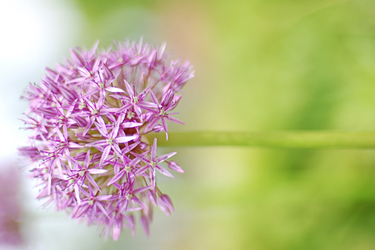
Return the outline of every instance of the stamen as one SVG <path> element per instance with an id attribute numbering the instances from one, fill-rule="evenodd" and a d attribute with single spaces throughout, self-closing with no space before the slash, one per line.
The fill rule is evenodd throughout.
<path id="1" fill-rule="evenodd" d="M 106 142 L 108 143 L 106 144 L 112 145 L 113 143 L 113 138 L 108 138 Z"/>
<path id="2" fill-rule="evenodd" d="M 80 102 L 79 107 L 80 111 L 81 110 L 86 107 L 86 104 L 84 102 Z"/>
<path id="3" fill-rule="evenodd" d="M 131 200 L 133 198 L 133 194 L 128 193 L 126 196 L 127 201 L 128 200 Z"/>
<path id="4" fill-rule="evenodd" d="M 130 120 L 135 117 L 135 113 L 129 110 L 127 113 L 127 118 Z"/>
<path id="5" fill-rule="evenodd" d="M 124 169 L 126 172 L 130 172 L 132 168 L 131 167 L 130 165 L 126 165 Z"/>
<path id="6" fill-rule="evenodd" d="M 133 99 L 134 104 L 137 104 L 139 100 L 137 96 L 136 95 Z"/>

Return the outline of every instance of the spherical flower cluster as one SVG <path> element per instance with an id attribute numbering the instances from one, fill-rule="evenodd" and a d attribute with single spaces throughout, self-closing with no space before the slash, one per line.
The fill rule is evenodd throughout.
<path id="1" fill-rule="evenodd" d="M 104 236 L 111 234 L 114 240 L 118 239 L 122 229 L 127 226 L 134 233 L 136 211 L 140 212 L 140 221 L 148 235 L 152 216 L 153 206 L 158 206 L 169 215 L 174 209 L 169 196 L 161 192 L 157 185 L 156 178 L 158 172 L 169 177 L 174 177 L 162 164 L 166 164 L 172 171 L 183 172 L 177 163 L 167 160 L 177 152 L 157 156 L 157 140 L 149 142 L 145 136 L 148 132 L 165 132 L 168 140 L 167 121 L 184 124 L 170 113 L 177 105 L 181 99 L 180 90 L 194 74 L 188 62 L 168 61 L 164 52 L 165 44 L 157 49 L 141 42 L 126 42 L 117 44 L 116 49 L 110 49 L 101 52 L 97 50 L 97 43 L 92 50 L 81 49 L 71 50 L 71 59 L 53 69 L 47 68 L 47 74 L 42 80 L 40 85 L 31 84 L 23 98 L 29 100 L 29 107 L 23 120 L 32 133 L 29 140 L 30 145 L 19 149 L 21 153 L 33 162 L 32 176 L 40 181 L 39 186 L 40 192 L 37 198 L 47 198 L 47 203 L 54 203 L 58 210 L 67 210 L 74 218 L 87 220 L 88 224 L 104 225 Z"/>

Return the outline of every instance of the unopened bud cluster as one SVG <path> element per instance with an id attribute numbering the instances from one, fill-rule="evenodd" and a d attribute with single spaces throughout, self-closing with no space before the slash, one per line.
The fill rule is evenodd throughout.
<path id="1" fill-rule="evenodd" d="M 37 198 L 46 198 L 48 203 L 54 203 L 58 210 L 67 210 L 74 218 L 87 220 L 88 224 L 104 225 L 104 236 L 111 234 L 114 240 L 118 239 L 123 228 L 128 226 L 134 234 L 136 212 L 140 214 L 140 221 L 148 235 L 152 216 L 153 206 L 158 206 L 169 215 L 174 210 L 170 197 L 159 190 L 156 180 L 157 172 L 167 176 L 174 177 L 163 165 L 174 171 L 183 172 L 177 163 L 169 160 L 176 152 L 157 156 L 157 141 L 148 141 L 144 135 L 151 132 L 156 133 L 165 132 L 168 140 L 167 121 L 183 124 L 171 113 L 181 99 L 180 91 L 186 82 L 194 76 L 190 64 L 167 60 L 164 50 L 165 46 L 155 48 L 141 42 L 137 43 L 127 41 L 116 45 L 116 49 L 110 49 L 101 52 L 97 50 L 97 43 L 92 50 L 81 49 L 71 50 L 71 59 L 53 69 L 47 68 L 47 73 L 39 85 L 31 84 L 23 98 L 29 101 L 29 107 L 23 120 L 32 133 L 29 140 L 29 146 L 20 148 L 20 153 L 33 161 L 32 177 L 39 179 L 38 187 L 40 192 Z"/>

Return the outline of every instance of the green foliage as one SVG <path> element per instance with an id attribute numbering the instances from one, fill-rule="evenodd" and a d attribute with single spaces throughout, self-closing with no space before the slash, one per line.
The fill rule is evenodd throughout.
<path id="1" fill-rule="evenodd" d="M 80 9 L 85 13 L 89 20 L 94 23 L 100 21 L 104 17 L 109 14 L 115 11 L 126 8 L 137 7 L 150 7 L 154 4 L 155 0 L 136 0 L 138 1 L 130 0 L 78 0 L 74 0 L 77 4 Z"/>

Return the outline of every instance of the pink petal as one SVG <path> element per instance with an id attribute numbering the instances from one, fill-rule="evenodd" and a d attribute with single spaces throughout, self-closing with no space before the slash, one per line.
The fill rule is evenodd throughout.
<path id="1" fill-rule="evenodd" d="M 133 89 L 128 82 L 124 79 L 124 81 L 127 91 L 129 95 L 129 96 L 134 97 L 135 95 L 135 93 Z"/>
<path id="2" fill-rule="evenodd" d="M 87 171 L 91 174 L 102 174 L 108 172 L 108 170 L 102 169 L 90 169 Z"/>
<path id="3" fill-rule="evenodd" d="M 129 141 L 137 139 L 140 136 L 138 135 L 134 135 L 130 136 L 127 136 L 119 137 L 113 140 L 113 142 L 118 143 L 122 143 L 129 142 Z"/>
<path id="4" fill-rule="evenodd" d="M 108 91 L 114 93 L 125 93 L 125 91 L 119 88 L 115 87 L 109 87 L 105 89 Z"/>
<path id="5" fill-rule="evenodd" d="M 141 223 L 144 229 L 147 236 L 148 238 L 149 236 L 149 223 L 148 219 L 144 216 L 141 216 Z"/>
<path id="6" fill-rule="evenodd" d="M 109 145 L 107 146 L 106 146 L 104 150 L 100 161 L 99 165 L 100 167 L 107 158 L 111 149 L 111 146 Z"/>
<path id="7" fill-rule="evenodd" d="M 152 146 L 151 147 L 151 160 L 155 160 L 156 156 L 157 146 L 157 138 L 154 138 L 154 141 Z"/>
<path id="8" fill-rule="evenodd" d="M 162 201 L 164 205 L 168 207 L 171 211 L 174 211 L 174 208 L 171 200 L 169 196 L 165 194 L 162 194 L 160 197 L 160 201 Z"/>
<path id="9" fill-rule="evenodd" d="M 146 187 L 139 188 L 133 191 L 133 194 L 138 193 L 144 192 L 145 191 L 151 188 L 148 186 L 144 186 Z"/>
<path id="10" fill-rule="evenodd" d="M 176 153 L 177 155 L 177 152 L 174 152 L 160 156 L 156 159 L 156 162 L 160 163 L 161 162 L 162 162 L 171 157 L 175 155 Z"/>
<path id="11" fill-rule="evenodd" d="M 171 121 L 175 123 L 177 123 L 183 125 L 184 125 L 184 122 L 183 122 L 176 118 L 171 116 L 165 116 L 166 119 Z"/>
<path id="12" fill-rule="evenodd" d="M 184 173 L 184 171 L 176 162 L 172 161 L 170 163 L 169 161 L 168 167 L 172 170 L 182 173 Z"/>
<path id="13" fill-rule="evenodd" d="M 121 179 L 125 174 L 127 172 L 124 170 L 122 170 L 112 178 L 113 179 L 109 181 L 107 185 L 108 186 L 109 186 Z"/>
<path id="14" fill-rule="evenodd" d="M 159 171 L 160 173 L 164 175 L 169 177 L 174 178 L 174 176 L 167 171 L 164 167 L 156 165 L 156 167 Z"/>

